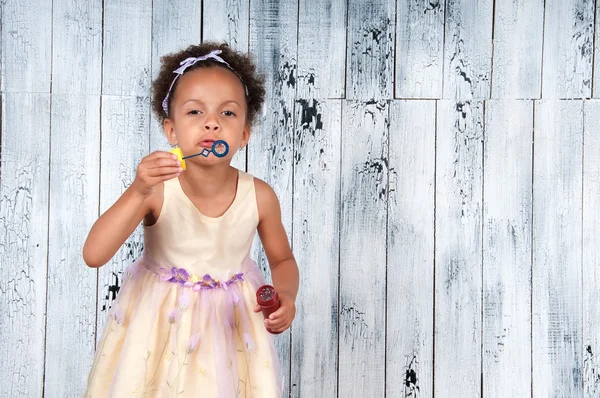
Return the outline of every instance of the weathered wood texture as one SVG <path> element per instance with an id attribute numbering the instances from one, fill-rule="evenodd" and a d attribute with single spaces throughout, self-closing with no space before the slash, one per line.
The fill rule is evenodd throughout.
<path id="1" fill-rule="evenodd" d="M 348 7 L 347 53 L 346 70 L 346 98 L 356 100 L 363 100 L 367 101 L 391 98 L 393 93 L 394 45 L 394 17 L 395 5 L 393 1 L 385 0 L 349 0 Z"/>
<path id="2" fill-rule="evenodd" d="M 535 122 L 533 181 L 533 257 L 532 280 L 532 340 L 533 396 L 549 396 L 570 397 L 581 396 L 583 391 L 582 375 L 583 355 L 582 329 L 583 325 L 582 300 L 582 175 L 583 101 L 559 101 L 547 100 L 535 104 Z"/>
<path id="3" fill-rule="evenodd" d="M 600 290 L 597 282 L 600 278 L 600 255 L 597 248 L 600 247 L 600 216 L 598 212 L 600 205 L 600 127 L 597 122 L 600 117 L 600 101 L 591 101 L 586 103 L 584 107 L 583 166 L 583 237 L 583 331 L 582 335 L 584 352 L 583 353 L 583 381 L 584 397 L 589 398 L 600 395 L 600 327 L 598 323 L 600 318 Z"/>
<path id="4" fill-rule="evenodd" d="M 388 143 L 389 105 L 384 102 L 365 104 L 358 102 L 346 102 L 342 108 L 342 129 L 352 128 L 353 134 L 342 134 L 341 179 L 340 274 L 339 326 L 339 369 L 338 386 L 339 396 L 379 397 L 384 395 L 385 384 L 386 268 L 386 243 L 388 184 Z"/>
<path id="5" fill-rule="evenodd" d="M 6 398 L 20 396 L 42 396 L 45 356 L 47 277 L 49 165 L 50 147 L 50 95 L 43 94 L 4 93 L 2 97 L 1 147 L 2 151 L 0 174 L 0 259 L 1 263 L 0 294 L 0 356 L 5 359 L 0 362 L 0 397 Z M 34 113 L 39 117 L 33 118 L 29 116 Z"/>
<path id="6" fill-rule="evenodd" d="M 434 394 L 449 397 L 479 396 L 481 388 L 481 351 L 482 259 L 482 197 L 483 179 L 482 162 L 484 115 L 484 103 L 480 101 L 463 102 L 439 101 L 437 119 L 436 200 L 435 304 L 435 343 Z"/>
<path id="7" fill-rule="evenodd" d="M 594 34 L 594 0 L 546 0 L 545 5 L 542 88 L 542 97 L 550 99 L 559 98 L 589 98 L 591 94 L 592 63 Z"/>
<path id="8" fill-rule="evenodd" d="M 443 66 L 445 1 L 397 0 L 395 58 L 395 98 L 441 98 L 443 83 Z"/>
<path id="9" fill-rule="evenodd" d="M 495 98 L 517 99 L 522 98 L 538 99 L 541 95 L 542 42 L 543 44 L 544 0 L 497 0 L 495 4 L 493 50 L 493 62 L 491 96 Z"/>
<path id="10" fill-rule="evenodd" d="M 52 397 L 82 396 L 94 351 L 96 334 L 96 305 L 97 273 L 83 265 L 81 250 L 90 227 L 98 216 L 100 148 L 100 98 L 96 95 L 61 95 L 53 94 L 52 99 L 51 125 L 50 185 L 48 264 L 48 282 L 45 379 L 45 396 Z"/>
<path id="11" fill-rule="evenodd" d="M 0 6 L 0 19 L 1 23 L 0 40 L 0 91 L 5 92 L 15 92 L 46 93 L 50 91 L 52 51 L 52 0 L 44 0 L 33 2 L 16 1 L 4 1 Z"/>
<path id="12" fill-rule="evenodd" d="M 472 0 L 447 0 L 446 7 L 444 58 L 444 75 L 443 98 L 460 100 L 477 99 L 485 99 L 490 97 L 491 68 L 492 58 L 492 34 L 493 0 L 476 1 Z"/>
<path id="13" fill-rule="evenodd" d="M 337 396 L 338 344 L 338 324 L 339 226 L 339 212 L 330 210 L 340 208 L 340 152 L 342 128 L 341 119 L 341 100 L 314 100 L 306 106 L 296 106 L 295 134 L 293 222 L 293 243 L 296 259 L 301 266 L 301 280 L 302 298 L 298 303 L 296 320 L 293 327 L 291 370 L 292 397 L 307 397 L 316 396 L 333 397 Z"/>
<path id="14" fill-rule="evenodd" d="M 505 396 L 531 396 L 531 356 L 522 354 L 531 352 L 531 243 L 532 221 L 532 163 L 533 107 L 532 101 L 511 100 L 487 101 L 485 110 L 483 231 L 483 395 L 496 397 Z"/>
<path id="15" fill-rule="evenodd" d="M 434 245 L 434 218 L 436 101 L 396 101 L 391 104 L 390 113 L 389 187 L 387 251 L 387 299 L 386 396 L 398 397 L 433 396 L 433 333 L 434 265 L 433 261 Z"/>

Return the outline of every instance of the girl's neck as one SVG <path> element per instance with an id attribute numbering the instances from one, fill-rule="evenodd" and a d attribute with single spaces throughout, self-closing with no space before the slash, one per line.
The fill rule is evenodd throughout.
<path id="1" fill-rule="evenodd" d="M 237 182 L 237 170 L 231 166 L 227 165 L 207 168 L 195 166 L 190 167 L 179 176 L 180 183 L 184 186 L 186 193 L 190 196 L 197 198 L 210 198 L 215 196 L 230 188 L 231 181 Z"/>

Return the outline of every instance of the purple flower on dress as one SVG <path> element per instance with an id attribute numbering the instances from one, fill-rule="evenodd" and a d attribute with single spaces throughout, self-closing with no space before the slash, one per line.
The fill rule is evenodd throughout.
<path id="1" fill-rule="evenodd" d="M 248 333 L 244 333 L 244 340 L 246 351 L 249 352 L 253 351 L 255 347 L 255 344 L 252 338 Z"/>
<path id="2" fill-rule="evenodd" d="M 182 311 L 183 310 L 187 309 L 190 303 L 190 297 L 187 291 L 180 295 L 178 302 L 179 302 L 179 307 Z"/>
<path id="3" fill-rule="evenodd" d="M 208 274 L 204 275 L 202 283 L 204 284 L 202 285 L 209 287 L 209 288 L 213 288 L 217 286 L 217 284 L 213 278 Z"/>
<path id="4" fill-rule="evenodd" d="M 189 338 L 187 346 L 187 352 L 190 353 L 194 351 L 197 347 L 199 343 L 200 339 L 200 333 L 196 333 Z"/>
<path id="5" fill-rule="evenodd" d="M 178 317 L 179 313 L 178 308 L 176 307 L 169 312 L 168 316 L 168 320 L 171 324 L 175 323 Z"/>
<path id="6" fill-rule="evenodd" d="M 169 271 L 164 268 L 160 268 L 161 280 L 162 281 L 174 282 L 175 283 L 184 284 L 188 281 L 190 277 L 188 273 L 185 269 L 181 268 L 172 267 L 170 271 Z"/>

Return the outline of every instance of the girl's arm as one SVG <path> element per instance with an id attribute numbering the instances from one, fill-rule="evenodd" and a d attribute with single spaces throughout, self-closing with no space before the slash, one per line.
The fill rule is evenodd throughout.
<path id="1" fill-rule="evenodd" d="M 181 171 L 180 163 L 172 153 L 157 151 L 145 157 L 138 166 L 135 179 L 131 185 L 122 195 L 113 206 L 106 211 L 94 224 L 87 238 L 83 248 L 83 258 L 86 264 L 91 267 L 100 267 L 107 263 L 137 227 L 145 216 L 158 215 L 162 206 L 163 188 L 163 182 L 179 175 Z"/>
<path id="2" fill-rule="evenodd" d="M 83 248 L 83 258 L 86 264 L 90 267 L 101 267 L 109 261 L 137 227 L 149 211 L 149 206 L 147 198 L 142 195 L 130 186 L 122 195 L 113 206 L 108 209 L 94 224 L 89 233 Z"/>
<path id="3" fill-rule="evenodd" d="M 280 205 L 276 195 L 272 188 L 263 181 L 255 178 L 255 183 L 259 217 L 258 232 L 269 263 L 274 287 L 279 296 L 281 305 L 279 310 L 275 311 L 265 323 L 268 328 L 276 332 L 280 332 L 289 328 L 295 315 L 295 302 L 299 286 L 299 273 L 297 264 L 290 248 L 287 235 L 282 223 Z"/>

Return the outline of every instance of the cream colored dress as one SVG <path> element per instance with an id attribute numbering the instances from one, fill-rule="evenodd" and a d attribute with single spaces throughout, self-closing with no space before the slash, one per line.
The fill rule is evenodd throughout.
<path id="1" fill-rule="evenodd" d="M 281 396 L 282 386 L 273 338 L 265 329 L 262 314 L 252 312 L 256 302 L 255 291 L 264 282 L 259 269 L 249 257 L 258 222 L 258 214 L 254 181 L 251 175 L 239 171 L 237 192 L 234 201 L 225 214 L 217 218 L 208 217 L 199 212 L 183 191 L 178 179 L 167 181 L 164 188 L 164 202 L 158 221 L 152 226 L 144 227 L 144 254 L 126 270 L 122 288 L 112 306 L 90 373 L 86 397 L 186 397 L 219 398 L 242 397 L 267 398 Z"/>

